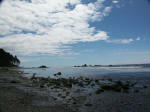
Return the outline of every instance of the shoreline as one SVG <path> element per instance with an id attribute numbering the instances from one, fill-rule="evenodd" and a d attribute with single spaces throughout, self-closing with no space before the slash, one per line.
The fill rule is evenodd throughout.
<path id="1" fill-rule="evenodd" d="M 138 80 L 133 78 L 130 82 L 131 84 L 135 82 L 137 83 L 132 87 L 129 87 L 129 93 L 120 91 L 119 92 L 115 91 L 112 89 L 108 90 L 104 88 L 104 91 L 97 91 L 102 84 L 100 83 L 115 83 L 114 80 L 119 80 L 114 78 L 106 77 L 103 79 L 99 79 L 100 84 L 96 84 L 96 80 L 93 80 L 90 82 L 95 84 L 93 87 L 92 88 L 91 84 L 87 85 L 83 84 L 84 87 L 82 87 L 82 83 L 79 87 L 78 84 L 80 82 L 77 82 L 77 85 L 73 85 L 73 87 L 70 87 L 70 85 L 60 87 L 56 88 L 54 87 L 55 83 L 48 82 L 49 86 L 47 86 L 47 82 L 45 81 L 51 81 L 51 82 L 55 79 L 50 78 L 50 79 L 45 78 L 43 83 L 43 79 L 40 77 L 35 77 L 40 82 L 34 83 L 31 79 L 24 77 L 24 75 L 23 74 L 19 72 L 14 70 L 4 69 L 0 69 L 0 110 L 2 112 L 61 112 L 100 112 L 98 111 L 106 112 L 110 111 L 111 112 L 149 112 L 150 110 L 150 100 L 149 102 L 150 94 L 150 79 L 144 79 Z M 81 82 L 85 83 L 86 80 L 92 80 L 90 79 L 82 79 L 83 81 Z M 62 80 L 58 80 L 56 83 L 61 82 L 62 85 L 66 83 L 62 83 Z M 127 80 L 122 79 L 118 79 L 122 81 L 120 82 L 124 82 Z M 68 82 L 68 79 L 64 80 Z"/>

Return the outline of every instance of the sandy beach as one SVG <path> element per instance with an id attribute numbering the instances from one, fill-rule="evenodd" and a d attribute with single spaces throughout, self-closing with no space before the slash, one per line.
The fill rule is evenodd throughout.
<path id="1" fill-rule="evenodd" d="M 127 79 L 125 78 L 120 78 L 113 76 L 106 76 L 100 79 L 90 79 L 86 78 L 70 79 L 61 79 L 55 80 L 50 78 L 32 77 L 32 79 L 24 77 L 23 73 L 18 71 L 14 69 L 5 68 L 1 68 L 0 71 L 0 112 L 150 112 L 150 78 L 147 77 Z M 118 88 L 114 88 L 113 84 L 121 84 L 116 86 Z M 71 87 L 67 82 L 71 81 Z M 129 86 L 125 86 L 126 85 L 127 82 Z M 120 83 L 116 83 L 117 80 Z"/>

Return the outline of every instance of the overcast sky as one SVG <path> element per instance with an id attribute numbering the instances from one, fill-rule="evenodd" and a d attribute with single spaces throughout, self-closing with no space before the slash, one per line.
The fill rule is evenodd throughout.
<path id="1" fill-rule="evenodd" d="M 139 63 L 150 63 L 150 19 L 150 5 L 147 0 L 5 0 L 0 6 L 0 47 L 16 55 L 20 58 L 22 62 L 22 66 L 38 66 L 44 64 L 50 66 L 59 66 L 78 65 L 86 63 L 89 64 L 116 64 Z"/>

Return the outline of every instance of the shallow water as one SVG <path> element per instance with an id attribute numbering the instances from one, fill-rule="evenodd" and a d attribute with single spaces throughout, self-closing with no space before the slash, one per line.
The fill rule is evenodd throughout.
<path id="1" fill-rule="evenodd" d="M 61 78 L 62 77 L 76 77 L 81 76 L 86 77 L 97 78 L 103 76 L 113 76 L 130 77 L 150 77 L 150 67 L 52 67 L 44 69 L 42 68 L 23 68 L 19 69 L 24 73 L 25 76 L 30 77 L 35 73 L 38 75 L 36 76 L 46 77 L 51 76 L 49 77 L 54 77 L 54 74 L 58 72 L 61 72 L 62 74 Z"/>
<path id="2" fill-rule="evenodd" d="M 108 112 L 108 111 L 115 112 L 117 111 L 132 112 L 130 111 L 143 112 L 139 109 L 142 108 L 147 108 L 147 111 L 143 110 L 145 112 L 149 112 L 149 104 L 150 104 L 148 99 L 150 94 L 149 95 L 150 85 L 150 68 L 134 67 L 88 67 L 84 68 L 64 67 L 53 67 L 44 69 L 38 68 L 14 68 L 16 69 L 18 74 L 18 70 L 22 75 L 22 71 L 23 72 L 25 76 L 30 77 L 35 73 L 39 76 L 46 77 L 50 76 L 51 77 L 55 77 L 52 75 L 58 72 L 62 72 L 62 77 L 77 76 L 82 76 L 95 78 L 105 76 L 109 76 L 105 78 L 109 78 L 110 76 L 114 76 L 116 77 L 112 80 L 114 81 L 104 80 L 99 80 L 99 85 L 95 83 L 95 80 L 91 80 L 94 81 L 90 84 L 95 84 L 94 86 L 88 85 L 84 85 L 84 87 L 79 86 L 77 85 L 73 85 L 72 88 L 65 88 L 67 87 L 59 88 L 55 88 L 54 85 L 48 86 L 47 85 L 45 81 L 45 86 L 41 88 L 40 83 L 26 84 L 24 85 L 19 83 L 19 85 L 20 86 L 14 86 L 22 90 L 26 92 L 24 93 L 32 94 L 32 98 L 28 100 L 32 101 L 32 105 L 40 107 L 44 106 L 45 107 L 53 107 L 59 105 L 65 105 L 65 112 L 71 112 L 70 109 L 72 109 L 79 112 L 101 112 L 99 111 Z M 122 91 L 120 92 L 110 91 L 106 90 L 102 93 L 98 94 L 95 92 L 100 88 L 100 84 L 105 83 L 114 83 L 117 79 L 118 81 L 118 77 L 123 77 L 132 78 L 129 81 L 130 84 L 135 84 L 132 88 L 131 86 L 129 90 L 127 93 Z M 133 92 L 136 90 L 140 90 L 139 91 L 138 93 Z M 87 106 L 84 104 L 90 104 L 93 106 Z M 16 85 L 17 83 L 10 83 L 12 87 L 12 84 Z M 140 80 L 135 80 L 138 76 Z M 140 105 L 139 106 L 141 107 L 139 108 L 134 106 Z M 126 82 L 126 80 L 121 80 L 122 82 Z M 147 86 L 147 89 L 142 87 Z M 69 92 L 69 94 L 68 95 L 65 93 Z M 16 92 L 18 96 L 18 91 L 16 91 Z M 117 109 L 120 107 L 120 110 Z M 9 92 L 10 93 L 13 91 Z"/>

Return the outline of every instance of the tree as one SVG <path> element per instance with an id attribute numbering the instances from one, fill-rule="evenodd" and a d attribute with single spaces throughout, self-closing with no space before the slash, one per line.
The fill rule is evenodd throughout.
<path id="1" fill-rule="evenodd" d="M 16 57 L 18 56 L 14 56 L 8 52 L 7 52 L 2 49 L 0 49 L 0 67 L 6 67 L 19 66 L 20 62 L 20 60 Z"/>
<path id="2" fill-rule="evenodd" d="M 0 0 L 0 5 L 3 1 L 4 0 Z"/>

